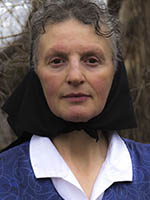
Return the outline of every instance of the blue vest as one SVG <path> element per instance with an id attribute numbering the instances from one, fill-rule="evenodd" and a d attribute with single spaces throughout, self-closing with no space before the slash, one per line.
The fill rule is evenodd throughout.
<path id="1" fill-rule="evenodd" d="M 47 178 L 41 179 L 36 179 L 33 172 L 30 161 L 29 154 L 29 142 L 26 142 L 0 154 L 0 200 L 64 200 L 57 192 L 55 188 L 52 183 L 51 179 Z M 133 167 L 133 182 L 121 182 L 115 183 L 105 191 L 104 195 L 103 200 L 150 200 L 150 145 L 137 143 L 133 141 L 127 139 L 123 139 L 126 144 L 131 156 Z"/>

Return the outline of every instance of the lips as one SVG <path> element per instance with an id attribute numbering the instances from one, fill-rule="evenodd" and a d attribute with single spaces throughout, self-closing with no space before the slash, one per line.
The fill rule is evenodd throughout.
<path id="1" fill-rule="evenodd" d="M 86 102 L 89 98 L 93 97 L 91 95 L 83 93 L 72 93 L 68 94 L 62 97 L 64 98 L 64 99 L 72 103 L 81 103 Z"/>
<path id="2" fill-rule="evenodd" d="M 70 93 L 72 94 L 68 94 L 62 97 L 65 98 L 74 98 L 77 97 L 75 98 L 84 97 L 90 97 L 92 96 L 87 94 L 81 93 Z"/>

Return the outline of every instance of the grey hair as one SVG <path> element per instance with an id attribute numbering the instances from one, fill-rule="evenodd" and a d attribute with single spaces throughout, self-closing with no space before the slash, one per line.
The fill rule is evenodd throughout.
<path id="1" fill-rule="evenodd" d="M 95 32 L 97 35 L 105 37 L 109 39 L 111 50 L 112 48 L 113 62 L 116 67 L 116 64 L 119 57 L 119 45 L 118 47 L 120 36 L 119 23 L 118 19 L 110 14 L 108 9 L 105 3 L 101 0 L 46 0 L 43 4 L 37 11 L 33 13 L 31 20 L 31 57 L 30 59 L 31 63 L 31 67 L 35 69 L 38 63 L 39 47 L 39 42 L 41 34 L 45 34 L 45 26 L 49 24 L 56 24 L 72 18 L 73 18 L 85 24 L 89 25 L 93 25 L 95 29 Z M 103 27 L 107 27 L 105 29 L 105 31 Z"/>

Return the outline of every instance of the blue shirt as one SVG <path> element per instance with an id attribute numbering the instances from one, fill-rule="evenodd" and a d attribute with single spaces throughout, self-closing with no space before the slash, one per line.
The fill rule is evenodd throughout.
<path id="1" fill-rule="evenodd" d="M 0 200 L 46 200 L 61 200 L 63 199 L 56 190 L 50 178 L 44 178 L 36 179 L 36 178 L 31 165 L 29 153 L 29 142 L 26 142 L 13 148 L 8 150 L 9 151 L 3 152 L 0 156 Z M 133 178 L 132 182 L 125 181 L 123 182 L 116 182 L 111 185 L 104 193 L 103 200 L 150 200 L 150 144 L 143 144 L 132 141 L 127 139 L 123 139 L 129 151 L 131 158 L 132 162 Z"/>

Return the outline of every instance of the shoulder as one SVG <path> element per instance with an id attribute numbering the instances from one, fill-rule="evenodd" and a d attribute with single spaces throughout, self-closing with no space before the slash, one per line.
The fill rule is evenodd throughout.
<path id="1" fill-rule="evenodd" d="M 124 141 L 128 149 L 131 156 L 131 158 L 138 158 L 140 161 L 140 159 L 145 160 L 146 158 L 150 158 L 150 144 L 145 144 L 131 140 L 123 138 Z M 150 159 L 147 160 L 150 162 Z"/>
<path id="2" fill-rule="evenodd" d="M 25 143 L 19 145 L 9 149 L 10 150 L 4 151 L 4 152 L 0 154 L 0 198 L 9 196 L 9 198 L 12 194 L 12 199 L 17 195 L 15 194 L 18 190 L 17 191 L 18 186 L 24 178 L 27 173 L 27 169 L 28 169 L 30 165 L 29 158 L 29 142 L 25 142 Z M 13 187 L 14 189 L 16 191 L 13 191 Z"/>
<path id="3" fill-rule="evenodd" d="M 130 154 L 132 165 L 133 178 L 131 182 L 119 182 L 114 184 L 107 190 L 105 194 L 104 199 L 110 199 L 114 200 L 115 199 L 120 200 L 125 199 L 123 200 L 138 199 L 143 200 L 150 199 L 150 194 L 149 190 L 150 186 L 150 144 L 144 144 L 131 140 L 123 138 L 122 138 L 126 145 Z M 126 158 L 124 157 L 125 162 L 124 165 L 126 162 Z"/>
<path id="4" fill-rule="evenodd" d="M 47 179 L 36 179 L 31 165 L 29 151 L 29 145 L 30 141 L 23 143 L 7 150 L 0 154 L 0 199 L 14 199 L 18 200 L 29 199 L 34 199 L 38 200 L 45 199 L 45 200 L 52 199 L 61 199 L 57 193 L 56 192 L 51 180 Z"/>
<path id="5" fill-rule="evenodd" d="M 143 180 L 150 183 L 150 144 L 145 144 L 137 142 L 127 139 L 123 139 L 129 151 L 131 157 L 133 170 L 133 176 L 135 181 L 141 182 Z"/>
<path id="6" fill-rule="evenodd" d="M 25 155 L 26 156 L 28 157 L 29 153 L 29 142 L 24 142 L 26 143 L 23 143 L 7 150 L 2 152 L 1 154 L 0 152 L 0 158 L 1 162 L 2 160 L 6 162 L 4 163 L 9 162 L 9 164 L 11 160 L 13 161 L 14 159 L 17 160 L 21 157 L 22 159 Z"/>
<path id="7" fill-rule="evenodd" d="M 140 154 L 143 153 L 141 154 L 146 153 L 150 153 L 150 144 L 146 144 L 134 141 L 129 139 L 123 138 L 122 138 L 126 145 L 129 151 L 130 152 L 134 153 L 135 152 Z"/>
<path id="8" fill-rule="evenodd" d="M 0 154 L 0 177 L 4 179 L 9 179 L 9 180 L 17 177 L 17 173 L 21 173 L 19 171 L 20 168 L 23 171 L 26 163 L 27 166 L 25 167 L 29 167 L 30 164 L 29 159 L 29 142 L 25 142 L 25 143 L 19 145 L 9 149 L 10 150 L 5 151 Z M 1 178 L 0 183 L 2 180 Z"/>
<path id="9" fill-rule="evenodd" d="M 11 177 L 16 176 L 16 170 L 17 170 L 21 167 L 23 171 L 23 167 L 25 164 L 26 162 L 26 165 L 30 165 L 29 158 L 29 142 L 25 142 L 25 143 L 19 145 L 9 149 L 10 150 L 4 151 L 4 152 L 0 154 L 0 176 L 3 177 Z"/>

